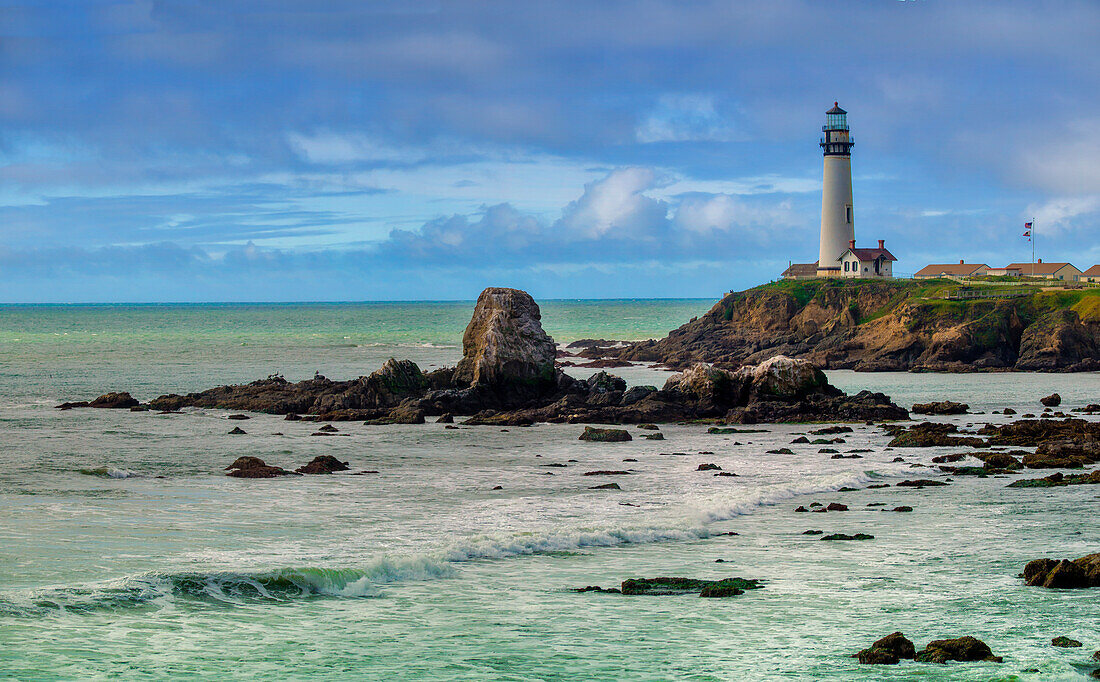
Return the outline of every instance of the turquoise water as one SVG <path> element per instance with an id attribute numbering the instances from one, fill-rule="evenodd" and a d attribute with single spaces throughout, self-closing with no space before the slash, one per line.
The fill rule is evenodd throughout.
<path id="1" fill-rule="evenodd" d="M 51 408 L 57 402 L 125 388 L 141 398 L 281 372 L 296 379 L 321 371 L 335 379 L 369 373 L 388 356 L 411 357 L 425 367 L 455 362 L 470 304 L 367 304 L 300 306 L 7 307 L 0 312 L 0 673 L 19 679 L 122 678 L 126 679 L 651 680 L 1078 680 L 1097 666 L 1087 659 L 1100 645 L 1100 600 L 1091 592 L 1026 589 L 1016 577 L 1026 560 L 1040 556 L 1077 556 L 1100 549 L 1096 490 L 1088 486 L 1042 490 L 1006 489 L 1007 478 L 961 479 L 944 488 L 866 490 L 865 485 L 936 474 L 917 466 L 948 450 L 888 451 L 879 429 L 859 426 L 837 450 L 868 449 L 863 459 L 833 460 L 817 446 L 788 445 L 807 426 L 767 426 L 765 433 L 711 436 L 700 426 L 664 426 L 665 440 L 607 444 L 578 442 L 579 425 L 541 425 L 526 429 L 337 425 L 343 437 L 312 438 L 314 426 L 266 415 L 231 423 L 222 410 L 191 410 L 179 415 Z M 1005 406 L 1036 411 L 1037 397 L 1058 390 L 1068 407 L 1098 401 L 1100 375 L 952 375 L 835 373 L 830 378 L 845 390 L 882 389 L 904 404 L 932 398 L 962 399 L 981 412 Z M 543 305 L 544 323 L 560 342 L 582 337 L 637 338 L 659 334 L 709 307 L 708 301 L 553 303 Z M 988 642 L 1004 664 L 857 666 L 848 654 L 899 628 L 920 646 L 934 638 L 972 634 Z M 760 578 L 767 587 L 729 600 L 573 593 L 570 588 L 656 575 Z M 242 454 L 293 467 L 326 453 L 378 474 L 248 481 L 226 478 L 222 468 Z M 807 529 L 876 535 L 865 543 L 827 543 L 801 533 Z M 793 508 L 813 501 L 846 503 L 848 513 L 799 514 Z M 638 366 L 622 372 L 634 383 L 662 383 L 668 374 Z M 1082 640 L 1084 649 L 1054 649 L 1048 641 L 1059 634 Z M 702 462 L 715 462 L 737 478 L 695 471 Z M 874 502 L 915 507 L 910 514 L 878 512 Z M 582 475 L 600 469 L 632 469 L 616 478 Z M 988 414 L 951 418 L 961 424 L 999 420 Z M 590 490 L 590 485 L 619 482 L 622 491 Z M 795 455 L 766 454 L 787 445 Z M 237 424 L 247 436 L 226 435 Z"/>

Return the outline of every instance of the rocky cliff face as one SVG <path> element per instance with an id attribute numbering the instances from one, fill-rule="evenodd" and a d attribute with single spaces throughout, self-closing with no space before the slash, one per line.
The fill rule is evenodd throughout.
<path id="1" fill-rule="evenodd" d="M 661 362 L 678 369 L 700 361 L 731 367 L 760 362 L 779 354 L 808 359 L 824 368 L 848 368 L 865 371 L 969 371 L 999 369 L 1065 371 L 1100 369 L 1100 316 L 1095 313 L 1098 292 L 1036 292 L 1024 297 L 957 301 L 929 296 L 930 285 L 918 282 L 861 282 L 817 281 L 774 284 L 728 295 L 703 316 L 671 332 L 665 339 L 638 343 L 621 350 L 601 351 L 594 348 L 586 357 L 614 354 L 618 359 Z M 1089 315 L 1085 321 L 1078 310 Z"/>
<path id="2" fill-rule="evenodd" d="M 540 309 L 531 296 L 523 291 L 507 288 L 486 288 L 479 297 L 474 312 L 463 336 L 463 358 L 456 367 L 453 381 L 473 387 L 482 387 L 500 393 L 521 393 L 535 396 L 554 388 L 556 375 L 554 366 L 556 349 L 553 339 L 542 329 Z"/>

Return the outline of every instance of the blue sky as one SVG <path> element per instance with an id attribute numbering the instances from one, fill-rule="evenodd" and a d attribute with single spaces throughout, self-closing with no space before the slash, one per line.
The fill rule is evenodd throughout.
<path id="1" fill-rule="evenodd" d="M 897 273 L 961 258 L 996 265 L 1030 258 L 1021 223 L 1037 219 L 1040 257 L 1088 266 L 1100 261 L 1100 4 L 1093 2 L 837 0 L 450 2 L 404 0 L 0 2 L 0 302 L 470 299 L 486 286 L 519 286 L 542 298 L 715 296 L 775 278 L 789 262 L 816 258 L 822 160 L 817 142 L 826 109 L 839 99 L 852 125 L 857 239 L 866 244 L 883 237 L 898 258 Z"/>

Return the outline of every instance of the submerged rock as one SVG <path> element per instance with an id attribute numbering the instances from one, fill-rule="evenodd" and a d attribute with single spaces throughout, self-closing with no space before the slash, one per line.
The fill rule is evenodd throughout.
<path id="1" fill-rule="evenodd" d="M 1059 636 L 1051 639 L 1051 646 L 1062 648 L 1078 648 L 1083 646 L 1081 642 L 1065 636 Z"/>
<path id="2" fill-rule="evenodd" d="M 1041 404 L 1047 407 L 1058 407 L 1061 403 L 1061 398 L 1058 393 L 1054 393 L 1040 399 Z"/>
<path id="3" fill-rule="evenodd" d="M 853 541 L 868 540 L 875 539 L 873 535 L 861 533 L 857 533 L 853 535 L 839 533 L 822 536 L 821 540 L 826 541 Z"/>
<path id="4" fill-rule="evenodd" d="M 140 405 L 139 401 L 135 399 L 127 392 L 111 392 L 99 396 L 91 401 L 67 402 L 57 406 L 57 409 L 67 410 L 74 408 L 86 408 L 84 407 L 107 409 L 127 409 Z"/>
<path id="5" fill-rule="evenodd" d="M 763 587 L 757 579 L 732 578 L 717 580 L 708 580 L 674 577 L 660 577 L 658 578 L 641 578 L 625 580 L 621 585 L 621 593 L 625 595 L 677 595 L 698 592 L 701 597 L 718 598 L 739 595 L 748 590 L 759 589 Z"/>

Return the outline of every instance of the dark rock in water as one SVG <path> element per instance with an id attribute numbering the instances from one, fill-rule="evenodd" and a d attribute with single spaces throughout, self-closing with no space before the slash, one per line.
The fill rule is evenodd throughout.
<path id="1" fill-rule="evenodd" d="M 970 409 L 968 404 L 949 401 L 940 401 L 913 405 L 911 411 L 918 414 L 939 415 L 947 415 L 964 414 Z"/>
<path id="2" fill-rule="evenodd" d="M 743 594 L 745 590 L 759 589 L 764 586 L 754 579 L 730 578 L 716 581 L 675 577 L 646 578 L 624 580 L 620 587 L 623 595 L 675 595 L 699 592 L 701 597 L 719 598 Z"/>
<path id="3" fill-rule="evenodd" d="M 593 476 L 616 475 L 630 475 L 630 471 L 616 470 L 596 470 L 594 471 L 589 471 L 582 474 L 585 476 Z"/>
<path id="4" fill-rule="evenodd" d="M 635 462 L 639 461 L 635 458 L 625 458 L 621 461 L 626 462 Z"/>
<path id="5" fill-rule="evenodd" d="M 583 593 L 590 592 L 604 593 L 621 594 L 621 590 L 614 588 L 607 588 L 607 589 L 597 586 L 588 586 L 581 588 L 573 588 L 573 592 Z"/>
<path id="6" fill-rule="evenodd" d="M 1092 660 L 1100 661 L 1100 650 L 1096 650 L 1092 655 Z"/>
<path id="7" fill-rule="evenodd" d="M 809 512 L 809 510 L 804 506 L 800 506 L 795 509 L 794 511 L 800 513 Z"/>
<path id="8" fill-rule="evenodd" d="M 823 535 L 823 530 L 818 530 L 812 529 L 810 530 L 805 531 L 801 534 L 806 535 Z"/>
<path id="9" fill-rule="evenodd" d="M 479 413 L 464 421 L 462 425 L 481 426 L 529 426 L 533 425 L 534 421 L 531 417 L 513 412 L 503 412 L 499 413 L 492 410 L 488 410 Z"/>
<path id="10" fill-rule="evenodd" d="M 659 428 L 656 424 L 648 423 L 641 423 L 643 424 L 638 424 L 638 428 L 644 430 L 659 430 Z"/>
<path id="11" fill-rule="evenodd" d="M 232 414 L 227 416 L 227 420 L 248 420 L 252 418 L 248 415 L 240 414 Z"/>
<path id="12" fill-rule="evenodd" d="M 589 489 L 596 490 L 621 490 L 621 487 L 616 483 L 608 483 L 589 487 Z"/>
<path id="13" fill-rule="evenodd" d="M 915 659 L 920 662 L 944 663 L 951 661 L 972 662 L 977 661 L 1002 662 L 1001 658 L 993 655 L 991 649 L 982 641 L 970 636 L 953 639 L 936 640 L 929 643 L 925 649 L 916 654 Z"/>
<path id="14" fill-rule="evenodd" d="M 825 507 L 826 511 L 849 511 L 849 509 L 846 505 L 839 503 L 830 503 Z"/>
<path id="15" fill-rule="evenodd" d="M 228 476 L 240 478 L 272 478 L 282 476 L 290 475 L 291 473 L 279 467 L 267 465 L 262 459 L 251 456 L 238 457 L 232 464 L 225 468 Z"/>
<path id="16" fill-rule="evenodd" d="M 824 536 L 820 540 L 827 541 L 853 541 L 868 540 L 875 539 L 873 535 L 858 533 L 851 535 L 838 533 Z"/>
<path id="17" fill-rule="evenodd" d="M 339 461 L 338 459 L 330 455 L 322 455 L 316 457 L 309 463 L 297 469 L 296 472 L 302 474 L 329 474 L 339 471 L 345 471 L 349 469 L 348 463 Z"/>
<path id="18" fill-rule="evenodd" d="M 1059 636 L 1051 639 L 1052 646 L 1062 648 L 1078 648 L 1083 646 L 1081 642 L 1064 636 Z"/>
<path id="19" fill-rule="evenodd" d="M 454 417 L 451 413 L 446 413 L 438 417 L 435 423 L 448 424 L 454 424 Z"/>
<path id="20" fill-rule="evenodd" d="M 981 448 L 988 447 L 987 442 L 982 438 L 975 436 L 966 436 L 960 435 L 956 424 L 925 422 L 907 428 L 893 425 L 886 427 L 887 433 L 894 437 L 887 446 L 892 447 L 936 447 L 940 446 L 955 447 L 976 447 Z"/>
<path id="21" fill-rule="evenodd" d="M 1013 470 L 1022 468 L 1022 463 L 1010 454 L 1002 452 L 987 453 L 977 454 L 974 456 L 983 461 L 983 466 L 987 469 L 998 469 Z"/>
<path id="22" fill-rule="evenodd" d="M 943 481 L 924 479 L 917 479 L 915 480 L 903 480 L 895 485 L 899 487 L 914 487 L 918 488 L 944 486 L 949 484 Z"/>
<path id="23" fill-rule="evenodd" d="M 230 431 L 229 430 L 228 435 L 244 435 L 247 433 L 239 427 L 235 427 Z"/>
<path id="24" fill-rule="evenodd" d="M 891 487 L 890 486 L 889 484 L 883 484 L 885 483 L 881 484 L 872 484 L 867 486 L 867 489 L 879 489 Z"/>
<path id="25" fill-rule="evenodd" d="M 496 491 L 497 490 L 503 490 L 503 486 L 497 485 L 492 488 L 492 490 Z"/>
<path id="26" fill-rule="evenodd" d="M 809 444 L 810 440 L 805 436 L 800 436 L 791 441 L 791 444 Z"/>
<path id="27" fill-rule="evenodd" d="M 1047 407 L 1058 407 L 1061 403 L 1061 398 L 1058 393 L 1054 393 L 1048 396 L 1047 396 L 1040 399 L 1041 404 Z"/>
<path id="28" fill-rule="evenodd" d="M 891 665 L 896 664 L 902 659 L 914 659 L 916 655 L 915 645 L 900 632 L 895 632 L 873 643 L 870 647 L 859 652 L 855 656 L 861 664 L 884 664 Z"/>
<path id="29" fill-rule="evenodd" d="M 714 471 L 721 470 L 721 467 L 719 465 L 711 463 L 705 463 L 698 465 L 696 471 Z"/>
<path id="30" fill-rule="evenodd" d="M 326 424 L 317 429 L 321 432 L 331 433 L 335 433 L 340 430 L 330 424 Z"/>
<path id="31" fill-rule="evenodd" d="M 100 396 L 91 401 L 67 402 L 57 406 L 57 409 L 67 410 L 74 408 L 81 408 L 88 407 L 93 408 L 116 409 L 124 409 L 133 407 L 139 405 L 139 401 L 135 399 L 127 392 L 111 392 Z"/>
<path id="32" fill-rule="evenodd" d="M 913 512 L 913 507 L 906 505 L 902 505 L 892 509 L 891 511 L 896 512 Z"/>
<path id="33" fill-rule="evenodd" d="M 632 437 L 627 431 L 620 429 L 588 427 L 586 426 L 579 440 L 602 442 L 618 442 L 631 441 Z"/>
<path id="34" fill-rule="evenodd" d="M 845 455 L 843 454 L 833 454 L 830 459 L 859 459 L 863 458 L 862 455 L 856 454 Z"/>
<path id="35" fill-rule="evenodd" d="M 1100 553 L 1095 553 L 1072 560 L 1056 560 L 1047 558 L 1030 561 L 1024 568 L 1023 577 L 1027 585 L 1058 589 L 1078 589 L 1094 587 L 1100 587 Z"/>
<path id="36" fill-rule="evenodd" d="M 945 455 L 933 457 L 931 461 L 936 464 L 957 462 L 964 459 L 969 455 L 966 453 Z"/>
<path id="37" fill-rule="evenodd" d="M 643 434 L 642 437 L 648 440 L 660 440 L 662 441 L 666 439 L 663 434 L 659 433 L 655 433 L 653 434 Z"/>
<path id="38" fill-rule="evenodd" d="M 848 426 L 832 426 L 809 431 L 812 435 L 834 435 L 842 433 L 852 433 L 853 429 Z"/>
<path id="39" fill-rule="evenodd" d="M 795 454 L 794 451 L 788 448 L 784 447 L 785 448 L 781 448 L 767 451 L 767 454 L 776 454 L 791 455 Z"/>
<path id="40" fill-rule="evenodd" d="M 1002 414 L 1007 415 L 1013 415 L 1018 414 L 1016 413 L 1018 412 L 1011 408 L 1005 408 L 1002 412 Z"/>
<path id="41" fill-rule="evenodd" d="M 720 477 L 737 477 L 737 474 L 730 472 L 721 471 L 713 475 L 715 476 Z"/>
<path id="42" fill-rule="evenodd" d="M 136 405 L 129 408 L 130 412 L 145 412 L 150 411 L 149 407 L 142 405 Z"/>

